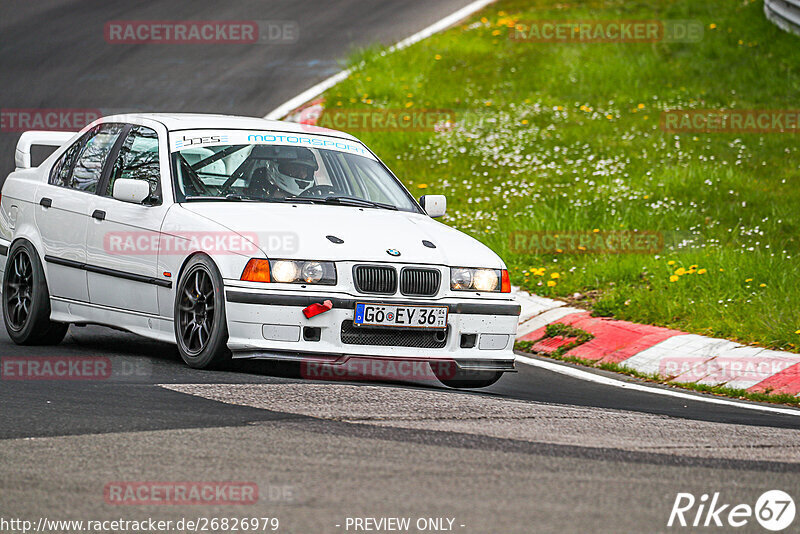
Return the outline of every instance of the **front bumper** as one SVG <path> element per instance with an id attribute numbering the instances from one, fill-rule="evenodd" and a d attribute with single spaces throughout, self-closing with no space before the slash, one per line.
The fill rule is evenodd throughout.
<path id="1" fill-rule="evenodd" d="M 226 287 L 226 309 L 229 339 L 228 344 L 235 358 L 263 358 L 312 360 L 341 363 L 352 357 L 390 358 L 420 360 L 456 360 L 460 365 L 484 368 L 513 369 L 513 346 L 521 307 L 511 299 L 480 298 L 404 299 L 358 296 L 340 293 L 318 293 L 252 290 L 239 287 Z M 449 310 L 447 331 L 434 336 L 434 332 L 391 329 L 375 330 L 359 335 L 362 330 L 351 327 L 356 302 L 381 303 L 399 305 L 447 305 Z M 304 307 L 331 299 L 333 309 L 309 319 L 302 314 Z"/>

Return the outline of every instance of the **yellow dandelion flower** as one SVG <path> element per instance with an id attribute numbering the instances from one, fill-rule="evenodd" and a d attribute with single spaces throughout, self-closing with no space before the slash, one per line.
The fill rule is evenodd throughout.
<path id="1" fill-rule="evenodd" d="M 666 263 L 670 266 L 671 266 L 675 264 L 676 262 L 673 260 L 671 260 Z"/>
<path id="2" fill-rule="evenodd" d="M 682 267 L 680 268 L 679 268 L 673 273 L 676 275 L 681 276 L 685 274 L 686 274 L 687 270 Z"/>
<path id="3" fill-rule="evenodd" d="M 501 31 L 499 30 L 493 30 L 492 33 L 493 37 L 494 36 L 500 35 Z"/>
<path id="4" fill-rule="evenodd" d="M 712 30 L 717 28 L 717 25 L 715 23 L 711 23 L 709 26 L 710 30 L 711 28 Z"/>
<path id="5" fill-rule="evenodd" d="M 435 60 L 441 60 L 442 58 L 443 57 L 439 54 L 437 54 L 434 56 Z"/>
<path id="6" fill-rule="evenodd" d="M 675 275 L 671 275 L 669 279 L 670 282 L 675 282 L 679 280 L 679 277 Z"/>
<path id="7" fill-rule="evenodd" d="M 754 280 L 751 278 L 749 278 L 744 281 L 747 283 L 751 282 Z"/>
<path id="8" fill-rule="evenodd" d="M 599 233 L 600 231 L 600 230 L 596 228 L 591 231 L 594 233 Z"/>
<path id="9" fill-rule="evenodd" d="M 557 272 L 553 272 L 555 273 L 551 273 L 551 278 L 556 279 L 560 278 L 560 274 Z"/>
<path id="10" fill-rule="evenodd" d="M 520 122 L 524 125 L 526 125 L 530 122 L 526 119 L 524 119 Z"/>
<path id="11" fill-rule="evenodd" d="M 762 283 L 758 285 L 763 288 L 764 287 L 766 287 L 766 284 L 765 283 Z"/>
<path id="12" fill-rule="evenodd" d="M 707 269 L 704 268 L 697 270 L 697 274 L 701 274 L 699 275 L 705 274 L 707 273 Z"/>
<path id="13" fill-rule="evenodd" d="M 557 283 L 555 281 L 551 280 L 547 282 L 547 286 L 549 287 L 553 287 L 557 285 Z"/>
<path id="14" fill-rule="evenodd" d="M 644 109 L 645 107 L 646 106 L 642 103 L 638 104 L 637 108 L 640 109 Z"/>
<path id="15" fill-rule="evenodd" d="M 800 329 L 799 329 L 795 331 L 795 334 L 800 334 Z"/>
<path id="16" fill-rule="evenodd" d="M 413 106 L 413 102 L 410 101 L 405 104 L 406 109 L 407 108 L 409 108 Z"/>
<path id="17" fill-rule="evenodd" d="M 720 272 L 724 272 L 724 269 L 722 268 L 719 269 Z"/>

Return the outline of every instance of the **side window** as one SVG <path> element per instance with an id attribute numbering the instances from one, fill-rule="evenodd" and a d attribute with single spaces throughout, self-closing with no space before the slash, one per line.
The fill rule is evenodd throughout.
<path id="1" fill-rule="evenodd" d="M 62 155 L 54 165 L 50 173 L 49 184 L 58 186 L 67 187 L 70 179 L 72 169 L 85 137 L 82 137 L 68 148 Z"/>
<path id="2" fill-rule="evenodd" d="M 112 195 L 115 181 L 120 178 L 126 179 L 145 180 L 149 185 L 151 198 L 160 198 L 160 173 L 158 137 L 156 132 L 148 127 L 140 126 L 134 126 L 129 133 L 121 147 L 119 154 L 112 168 L 107 187 L 104 193 L 107 197 Z"/>
<path id="3" fill-rule="evenodd" d="M 102 174 L 103 168 L 107 157 L 124 125 L 118 124 L 102 124 L 90 131 L 85 143 L 75 164 L 71 178 L 65 186 L 90 193 L 95 193 Z"/>

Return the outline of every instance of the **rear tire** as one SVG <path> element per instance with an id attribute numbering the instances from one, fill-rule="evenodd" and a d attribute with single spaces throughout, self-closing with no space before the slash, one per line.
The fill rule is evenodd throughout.
<path id="1" fill-rule="evenodd" d="M 225 309 L 225 303 L 222 277 L 213 261 L 208 256 L 200 254 L 189 260 L 178 282 L 174 307 L 174 323 L 176 339 L 180 355 L 186 364 L 193 368 L 200 369 L 217 368 L 230 360 L 232 354 L 227 347 L 228 336 Z"/>
<path id="2" fill-rule="evenodd" d="M 18 345 L 55 345 L 62 341 L 68 330 L 69 324 L 50 321 L 51 308 L 48 288 L 43 268 L 38 255 L 33 245 L 26 241 L 18 241 L 10 249 L 3 278 L 3 314 L 4 322 L 10 338 Z"/>
<path id="3" fill-rule="evenodd" d="M 468 389 L 481 388 L 490 386 L 499 380 L 504 372 L 470 370 L 461 368 L 454 362 L 445 363 L 443 362 L 436 362 L 438 363 L 430 366 L 439 381 L 446 386 L 459 389 Z"/>

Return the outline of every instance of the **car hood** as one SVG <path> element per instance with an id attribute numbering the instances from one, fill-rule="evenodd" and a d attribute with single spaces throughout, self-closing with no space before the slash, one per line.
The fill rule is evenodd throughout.
<path id="1" fill-rule="evenodd" d="M 270 258 L 416 263 L 495 268 L 504 268 L 502 260 L 486 246 L 471 237 L 421 214 L 379 209 L 328 205 L 248 203 L 244 202 L 198 202 L 181 204 L 183 208 L 208 219 L 251 240 Z M 399 256 L 390 255 L 388 250 L 399 251 Z M 422 241 L 433 243 L 435 248 L 427 247 Z M 340 240 L 343 243 L 335 243 L 327 236 Z"/>

